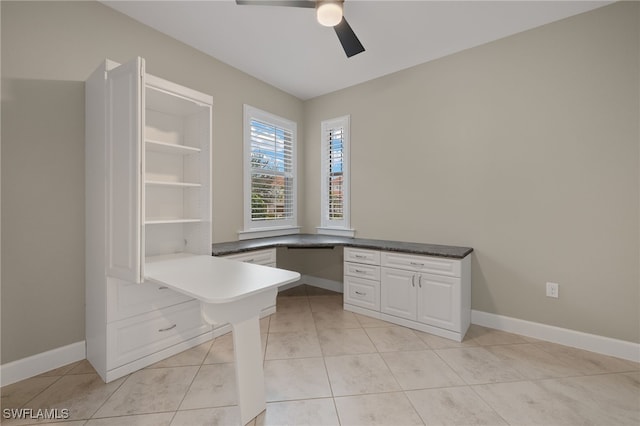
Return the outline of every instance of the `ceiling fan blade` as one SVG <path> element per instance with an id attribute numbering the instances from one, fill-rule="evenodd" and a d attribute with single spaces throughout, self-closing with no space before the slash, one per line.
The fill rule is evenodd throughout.
<path id="1" fill-rule="evenodd" d="M 295 7 L 304 8 L 316 8 L 316 2 L 312 0 L 236 0 L 236 5 L 248 5 L 271 6 Z"/>
<path id="2" fill-rule="evenodd" d="M 348 58 L 365 51 L 365 49 L 352 29 L 344 17 L 343 17 L 342 21 L 334 27 L 336 33 Z"/>

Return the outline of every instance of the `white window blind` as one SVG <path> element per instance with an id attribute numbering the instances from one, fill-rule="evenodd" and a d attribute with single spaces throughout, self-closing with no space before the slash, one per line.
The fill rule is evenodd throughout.
<path id="1" fill-rule="evenodd" d="M 296 123 L 250 106 L 244 106 L 244 230 L 239 233 L 239 239 L 298 233 L 297 215 L 296 139 Z"/>
<path id="2" fill-rule="evenodd" d="M 327 128 L 325 150 L 326 163 L 325 177 L 327 186 L 327 190 L 324 195 L 327 206 L 327 219 L 330 221 L 342 221 L 344 217 L 344 189 L 343 185 L 344 181 L 344 126 Z"/>
<path id="3" fill-rule="evenodd" d="M 251 221 L 272 221 L 292 218 L 294 214 L 293 203 L 293 132 L 289 129 L 282 128 L 260 120 L 252 119 L 250 123 L 251 152 L 250 156 L 251 172 Z"/>
<path id="4" fill-rule="evenodd" d="M 349 206 L 350 197 L 349 172 L 350 116 L 345 116 L 339 118 L 323 121 L 321 126 L 322 166 L 321 202 L 322 208 L 322 216 L 321 226 L 317 228 L 319 233 L 349 236 L 353 236 L 353 231 L 350 227 Z"/>

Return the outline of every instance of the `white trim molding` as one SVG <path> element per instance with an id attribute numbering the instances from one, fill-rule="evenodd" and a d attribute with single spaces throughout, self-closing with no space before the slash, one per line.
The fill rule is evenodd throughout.
<path id="1" fill-rule="evenodd" d="M 249 236 L 253 231 L 271 230 L 275 228 L 294 228 L 298 226 L 298 188 L 297 161 L 297 123 L 288 119 L 284 118 L 245 104 L 243 108 L 243 200 L 244 229 L 239 239 L 260 238 L 259 233 Z M 255 169 L 274 177 L 279 177 L 283 179 L 287 188 L 285 192 L 285 209 L 288 214 L 281 218 L 270 218 L 254 219 L 252 211 L 253 201 L 253 173 Z M 270 162 L 270 167 L 253 169 L 252 164 L 252 155 L 254 142 L 261 144 L 262 137 L 257 137 L 254 141 L 253 122 L 259 123 L 273 130 L 273 138 L 282 131 L 286 134 L 283 153 L 275 151 L 275 145 L 273 149 L 259 148 L 265 150 L 264 154 L 278 163 L 282 161 L 283 169 Z M 269 236 L 278 235 L 284 235 L 271 232 Z M 280 158 L 277 162 L 274 157 Z"/>
<path id="2" fill-rule="evenodd" d="M 343 293 L 343 283 L 340 281 L 331 280 L 303 274 L 298 281 L 281 286 L 277 289 L 281 292 L 300 285 L 307 284 L 316 287 L 340 293 Z"/>
<path id="3" fill-rule="evenodd" d="M 317 277 L 309 275 L 302 275 L 301 280 L 301 284 L 307 284 L 316 287 L 340 293 L 343 293 L 343 283 L 340 281 L 336 281 Z"/>
<path id="4" fill-rule="evenodd" d="M 0 365 L 0 386 L 5 386 L 69 364 L 86 358 L 86 349 L 85 340 L 44 352 L 21 359 Z"/>
<path id="5" fill-rule="evenodd" d="M 321 221 L 317 233 L 329 235 L 354 236 L 354 232 L 350 225 L 350 115 L 321 121 L 321 186 L 320 190 L 321 198 Z M 337 204 L 342 207 L 342 218 L 331 217 L 332 197 L 332 191 L 342 194 L 336 198 L 342 202 Z M 335 181 L 340 189 L 332 186 L 330 182 Z M 342 229 L 342 233 L 337 232 Z"/>
<path id="6" fill-rule="evenodd" d="M 514 318 L 480 311 L 472 310 L 470 321 L 474 324 L 555 343 L 628 360 L 640 363 L 640 344 L 582 332 Z"/>

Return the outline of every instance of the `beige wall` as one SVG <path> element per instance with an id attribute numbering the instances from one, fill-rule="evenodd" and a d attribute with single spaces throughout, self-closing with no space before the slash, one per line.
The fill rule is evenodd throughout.
<path id="1" fill-rule="evenodd" d="M 623 2 L 552 24 L 305 102 L 306 231 L 312 231 L 319 223 L 319 136 L 320 120 L 351 114 L 352 220 L 357 236 L 470 246 L 475 248 L 472 266 L 472 308 L 478 310 L 640 343 L 639 210 L 639 3 Z M 545 281 L 560 283 L 559 300 L 545 297 Z"/>
<path id="2" fill-rule="evenodd" d="M 145 57 L 148 72 L 212 95 L 214 99 L 213 169 L 214 240 L 219 241 L 234 240 L 242 226 L 242 104 L 247 103 L 298 122 L 302 132 L 302 105 L 301 101 L 191 48 L 138 23 L 96 2 L 13 2 L 1 1 L 2 77 L 2 290 L 1 325 L 2 343 L 1 364 L 58 347 L 84 340 L 84 81 L 105 57 L 123 63 L 137 56 Z"/>
<path id="3" fill-rule="evenodd" d="M 214 96 L 213 181 L 214 241 L 235 240 L 242 223 L 242 103 L 248 103 L 298 122 L 301 147 L 300 213 L 307 233 L 319 224 L 319 121 L 352 114 L 353 222 L 358 236 L 474 246 L 473 263 L 473 308 L 481 310 L 631 341 L 639 342 L 640 219 L 639 130 L 639 4 L 618 4 L 470 50 L 304 103 L 95 2 L 1 2 L 2 69 L 2 278 L 2 364 L 84 339 L 84 80 L 105 56 L 122 63 L 138 55 L 146 58 L 148 72 Z M 321 263 L 290 259 L 324 278 L 339 279 L 340 254 L 320 251 Z M 560 300 L 544 298 L 544 281 L 560 282 Z"/>
<path id="4" fill-rule="evenodd" d="M 301 274 L 332 281 L 342 282 L 343 278 L 343 247 L 335 247 L 333 248 L 320 248 L 316 249 L 304 248 L 277 248 L 277 266 L 284 269 L 295 270 Z"/>

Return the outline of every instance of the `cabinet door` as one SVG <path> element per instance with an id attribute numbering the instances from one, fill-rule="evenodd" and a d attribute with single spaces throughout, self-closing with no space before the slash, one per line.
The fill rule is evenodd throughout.
<path id="1" fill-rule="evenodd" d="M 143 83 L 142 79 L 143 59 L 138 59 L 108 71 L 106 85 L 107 98 L 106 102 L 107 142 L 106 146 L 107 170 L 106 182 L 107 188 L 107 274 L 130 282 L 142 282 L 141 259 L 141 219 L 142 197 L 141 174 L 142 166 L 141 149 L 143 114 Z"/>
<path id="2" fill-rule="evenodd" d="M 429 274 L 420 274 L 417 280 L 418 286 L 418 321 L 438 327 L 458 332 L 461 331 L 460 307 L 461 293 L 460 295 L 461 282 L 460 278 L 449 277 Z"/>
<path id="3" fill-rule="evenodd" d="M 416 276 L 414 272 L 388 268 L 381 268 L 381 312 L 403 318 L 415 320 L 417 311 L 416 295 L 417 291 Z"/>

